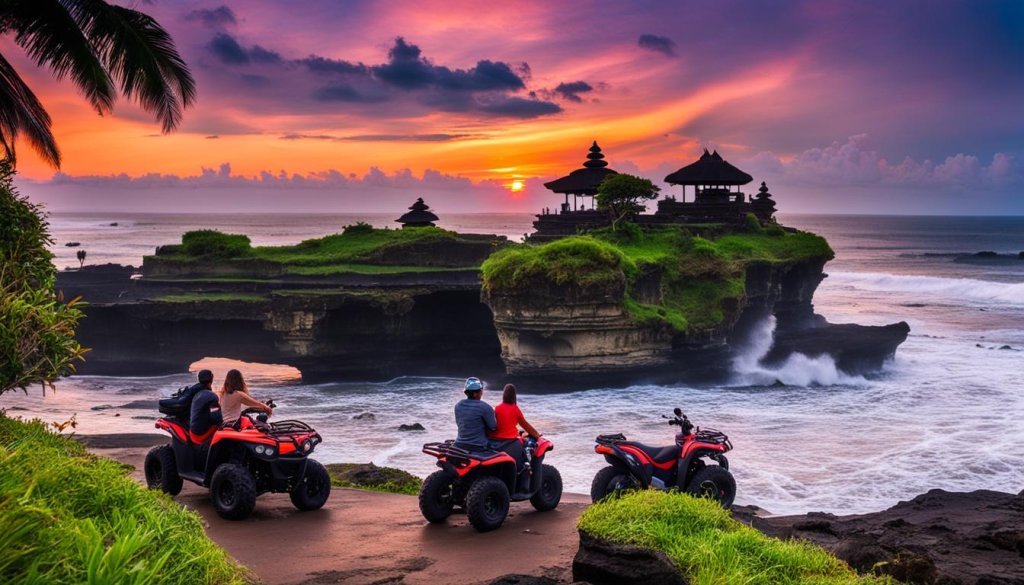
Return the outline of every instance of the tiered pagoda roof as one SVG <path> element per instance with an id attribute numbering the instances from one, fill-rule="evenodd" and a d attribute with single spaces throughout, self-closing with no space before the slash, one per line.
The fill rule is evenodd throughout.
<path id="1" fill-rule="evenodd" d="M 605 157 L 595 140 L 587 156 L 587 161 L 583 163 L 583 168 L 578 169 L 563 177 L 544 184 L 546 188 L 557 193 L 592 196 L 597 194 L 598 187 L 603 179 L 608 175 L 617 174 L 617 171 L 607 168 L 608 164 L 604 159 Z"/>
<path id="2" fill-rule="evenodd" d="M 431 212 L 429 206 L 425 204 L 422 198 L 418 198 L 414 204 L 408 208 L 410 211 L 401 216 L 396 222 L 403 224 L 403 227 L 423 227 L 434 226 L 434 222 L 439 220 L 438 216 Z"/>
<path id="3" fill-rule="evenodd" d="M 666 183 L 678 185 L 723 186 L 744 185 L 752 181 L 753 177 L 724 160 L 716 151 L 709 153 L 707 149 L 704 149 L 702 156 L 695 162 L 680 169 L 664 178 Z"/>

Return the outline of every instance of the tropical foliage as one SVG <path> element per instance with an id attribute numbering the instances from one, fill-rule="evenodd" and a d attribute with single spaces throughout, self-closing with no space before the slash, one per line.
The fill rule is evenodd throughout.
<path id="1" fill-rule="evenodd" d="M 39 207 L 18 194 L 13 184 L 13 170 L 0 163 L 0 394 L 15 388 L 25 389 L 32 384 L 52 385 L 57 378 L 74 371 L 76 361 L 80 361 L 85 350 L 74 340 L 74 329 L 82 315 L 77 299 L 66 301 L 54 289 L 56 273 L 47 245 L 51 243 L 45 215 Z"/>
<path id="2" fill-rule="evenodd" d="M 48 67 L 58 79 L 70 78 L 100 115 L 110 113 L 119 94 L 135 101 L 144 109 L 154 114 L 166 133 L 180 125 L 184 109 L 194 103 L 196 92 L 195 83 L 185 63 L 179 55 L 169 34 L 151 17 L 139 11 L 98 0 L 3 0 L 0 4 L 0 33 L 19 45 L 37 65 Z M 50 165 L 59 166 L 61 157 L 51 126 L 51 118 L 36 96 L 4 55 L 0 53 L 0 145 L 7 160 L 15 162 L 15 141 L 22 136 Z"/>
<path id="3" fill-rule="evenodd" d="M 147 490 L 128 476 L 125 466 L 113 460 L 92 456 L 75 440 L 52 433 L 39 421 L 25 422 L 0 415 L 0 538 L 0 583 L 39 584 L 68 583 L 113 584 L 240 584 L 255 580 L 204 534 L 202 518 L 159 492 Z"/>

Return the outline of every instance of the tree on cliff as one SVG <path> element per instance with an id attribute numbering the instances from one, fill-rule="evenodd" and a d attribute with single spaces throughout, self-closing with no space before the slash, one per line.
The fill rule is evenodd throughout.
<path id="1" fill-rule="evenodd" d="M 656 198 L 660 188 L 647 179 L 627 174 L 615 174 L 606 176 L 599 186 L 596 201 L 598 208 L 609 212 L 612 220 L 612 230 L 616 230 L 620 221 L 644 210 L 644 201 Z"/>
<path id="2" fill-rule="evenodd" d="M 58 79 L 69 77 L 99 114 L 110 113 L 118 93 L 136 101 L 144 109 L 155 114 L 165 133 L 174 130 L 181 121 L 184 109 L 194 103 L 196 88 L 190 71 L 178 53 L 170 36 L 157 22 L 144 13 L 98 0 L 0 0 L 0 34 L 9 37 L 39 65 L 49 67 Z M 15 142 L 21 135 L 53 166 L 60 167 L 60 153 L 51 129 L 51 118 L 35 95 L 4 55 L 0 53 L 0 139 L 7 161 L 15 162 Z"/>
<path id="3" fill-rule="evenodd" d="M 50 164 L 59 168 L 61 158 L 48 113 L 5 56 L 0 52 L 0 258 L 0 393 L 34 384 L 51 385 L 60 376 L 72 373 L 85 352 L 75 340 L 74 330 L 81 316 L 77 300 L 66 301 L 54 289 L 56 272 L 47 246 L 52 243 L 44 210 L 18 194 L 13 184 L 16 140 L 24 139 Z M 138 102 L 142 108 L 154 114 L 166 133 L 180 125 L 184 109 L 194 104 L 196 89 L 190 71 L 178 53 L 169 34 L 147 14 L 99 0 L 0 0 L 0 35 L 7 36 L 40 66 L 47 66 L 58 79 L 70 78 L 100 115 L 111 112 L 118 94 Z"/>

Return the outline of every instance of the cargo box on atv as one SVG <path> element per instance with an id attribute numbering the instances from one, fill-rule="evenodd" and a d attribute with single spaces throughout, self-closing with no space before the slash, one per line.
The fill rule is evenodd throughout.
<path id="1" fill-rule="evenodd" d="M 160 413 L 169 416 L 184 418 L 186 421 L 189 418 L 192 399 L 196 393 L 200 388 L 195 386 L 180 389 L 170 397 L 158 400 L 158 409 Z"/>

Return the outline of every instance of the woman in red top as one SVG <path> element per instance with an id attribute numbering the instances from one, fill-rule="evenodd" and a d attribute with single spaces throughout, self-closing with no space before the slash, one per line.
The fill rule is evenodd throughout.
<path id="1" fill-rule="evenodd" d="M 510 383 L 504 387 L 502 403 L 496 406 L 494 410 L 497 424 L 495 430 L 490 435 L 493 448 L 504 451 L 510 455 L 518 461 L 522 460 L 523 446 L 519 440 L 519 431 L 517 427 L 522 427 L 530 437 L 537 438 L 541 436 L 539 432 L 527 422 L 517 404 L 516 387 Z"/>

